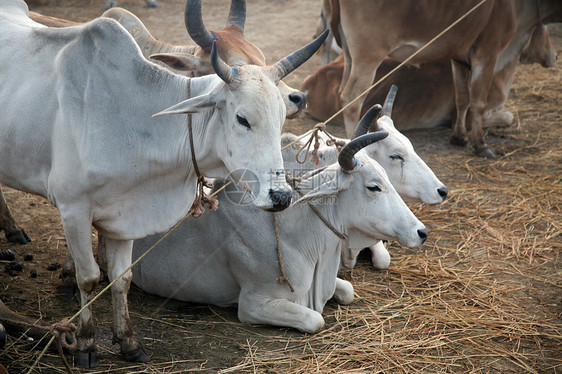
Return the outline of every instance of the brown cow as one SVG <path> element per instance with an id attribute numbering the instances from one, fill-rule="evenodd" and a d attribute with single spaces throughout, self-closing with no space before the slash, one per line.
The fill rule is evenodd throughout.
<path id="1" fill-rule="evenodd" d="M 503 69 L 514 56 L 520 54 L 526 43 L 524 36 L 530 37 L 536 25 L 562 21 L 562 0 L 488 0 L 411 61 L 414 65 L 443 58 L 451 59 L 454 79 L 457 115 L 451 142 L 462 146 L 468 143 L 467 127 L 471 129 L 470 139 L 477 155 L 490 158 L 496 157 L 494 151 L 485 143 L 482 127 L 482 120 L 487 104 L 488 92 L 494 73 Z M 345 64 L 340 93 L 341 104 L 345 106 L 367 89 L 381 63 L 387 56 L 398 61 L 404 60 L 481 1 L 477 0 L 458 1 L 452 6 L 449 0 L 398 2 L 391 0 L 349 0 L 343 1 L 331 0 L 332 14 L 339 14 L 339 24 L 331 26 L 335 33 L 339 33 L 344 51 Z M 345 110 L 344 119 L 348 136 L 353 132 L 353 126 L 360 116 L 361 102 L 357 101 Z"/>
<path id="2" fill-rule="evenodd" d="M 454 97 L 454 87 L 450 62 L 446 58 L 437 61 L 426 63 L 418 67 L 409 65 L 401 68 L 386 80 L 369 92 L 362 107 L 362 113 L 372 106 L 383 101 L 390 86 L 394 84 L 401 88 L 401 93 L 396 99 L 393 118 L 398 129 L 403 130 L 418 128 L 429 128 L 454 122 L 456 115 Z M 322 67 L 313 75 L 307 78 L 300 89 L 307 95 L 307 112 L 316 119 L 325 121 L 341 108 L 338 92 L 344 68 L 344 58 L 341 54 L 337 59 Z M 488 101 L 484 116 L 483 127 L 506 126 L 511 124 L 513 117 L 511 113 L 498 111 L 505 104 L 518 60 L 514 58 L 505 68 L 495 74 L 489 92 Z M 541 25 L 536 27 L 530 42 L 518 59 L 524 63 L 539 63 L 545 67 L 554 66 L 556 59 L 556 53 L 550 43 L 547 26 Z M 396 67 L 398 63 L 386 58 L 378 69 L 375 82 Z M 343 118 L 340 114 L 333 122 L 343 124 Z"/>

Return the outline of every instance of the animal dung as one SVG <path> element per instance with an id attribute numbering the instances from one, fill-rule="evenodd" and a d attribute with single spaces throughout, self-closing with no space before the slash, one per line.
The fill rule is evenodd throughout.
<path id="1" fill-rule="evenodd" d="M 62 266 L 61 264 L 57 263 L 53 263 L 51 264 L 47 267 L 48 272 L 49 271 L 55 271 L 61 268 Z"/>
<path id="2" fill-rule="evenodd" d="M 29 253 L 28 253 L 24 255 L 24 261 L 32 261 L 33 259 L 33 254 Z"/>
<path id="3" fill-rule="evenodd" d="M 4 250 L 0 251 L 0 260 L 5 261 L 11 261 L 15 260 L 15 253 L 10 249 L 6 249 L 8 250 Z"/>
<path id="4" fill-rule="evenodd" d="M 20 263 L 16 261 L 11 261 L 10 263 L 6 264 L 5 268 L 7 272 L 11 273 L 12 272 L 19 272 L 23 271 L 23 264 Z"/>

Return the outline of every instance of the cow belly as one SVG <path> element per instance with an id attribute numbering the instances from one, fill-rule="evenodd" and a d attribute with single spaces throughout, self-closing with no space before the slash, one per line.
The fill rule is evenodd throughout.
<path id="1" fill-rule="evenodd" d="M 140 261 L 138 265 L 133 268 L 133 283 L 147 293 L 183 301 L 211 304 L 219 306 L 231 306 L 237 304 L 240 288 L 223 258 L 204 248 L 188 248 L 170 243 L 163 242 Z M 133 252 L 133 262 L 157 241 L 154 236 L 146 239 L 135 241 Z"/>
<path id="2" fill-rule="evenodd" d="M 43 87 L 49 83 L 38 80 L 26 79 L 13 74 L 2 75 L 3 82 L 0 86 L 0 111 L 3 115 L 0 119 L 0 169 L 0 183 L 16 189 L 40 195 L 47 196 L 46 186 L 50 168 L 51 154 L 51 147 L 50 143 L 56 103 L 50 95 L 44 93 Z M 28 110 L 30 106 L 35 110 Z"/>

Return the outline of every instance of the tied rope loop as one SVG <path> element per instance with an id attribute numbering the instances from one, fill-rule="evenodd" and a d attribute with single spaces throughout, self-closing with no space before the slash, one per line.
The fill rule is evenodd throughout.
<path id="1" fill-rule="evenodd" d="M 59 322 L 57 322 L 51 325 L 49 330 L 49 334 L 55 337 L 59 341 L 62 346 L 70 351 L 75 351 L 78 346 L 76 335 L 76 325 L 72 323 L 68 319 L 64 319 Z"/>
<path id="2" fill-rule="evenodd" d="M 311 154 L 311 161 L 313 165 L 320 166 L 320 160 L 318 156 L 318 152 L 321 138 L 318 131 L 324 132 L 328 138 L 326 145 L 330 146 L 335 145 L 339 152 L 344 145 L 345 147 L 345 142 L 337 139 L 327 132 L 325 123 L 322 122 L 315 125 L 309 138 L 304 144 L 298 151 L 296 155 L 296 159 L 298 163 L 303 164 L 307 161 L 309 153 Z M 306 149 L 304 159 L 300 160 L 299 156 L 303 150 Z M 314 147 L 311 153 L 310 151 L 311 145 L 314 141 Z"/>
<path id="3" fill-rule="evenodd" d="M 49 334 L 56 338 L 57 342 L 57 347 L 59 355 L 66 369 L 68 374 L 72 374 L 72 370 L 70 366 L 67 361 L 63 351 L 63 347 L 72 352 L 76 351 L 78 347 L 78 344 L 76 336 L 76 326 L 67 319 L 63 319 L 62 321 L 52 324 L 49 330 Z"/>
<path id="4" fill-rule="evenodd" d="M 219 201 L 215 198 L 217 197 L 207 195 L 204 190 L 205 187 L 212 188 L 213 184 L 205 179 L 201 174 L 198 167 L 195 154 L 192 130 L 192 114 L 188 112 L 187 122 L 188 120 L 188 128 L 191 157 L 195 172 L 197 176 L 197 180 L 196 195 L 193 203 L 190 209 L 194 218 L 200 217 L 205 212 L 205 206 L 206 204 L 209 210 L 217 210 Z M 190 88 L 191 78 L 188 78 L 187 91 L 187 98 L 190 99 Z"/>

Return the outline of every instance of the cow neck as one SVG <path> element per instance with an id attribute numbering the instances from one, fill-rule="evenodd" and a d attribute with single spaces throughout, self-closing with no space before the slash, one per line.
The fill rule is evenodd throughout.
<path id="1" fill-rule="evenodd" d="M 306 203 L 317 216 L 325 225 L 327 227 L 339 238 L 343 240 L 346 239 L 345 235 L 338 231 L 320 212 L 315 206 L 310 203 Z M 293 175 L 286 171 L 286 178 L 288 183 L 298 192 L 302 198 L 303 194 L 298 185 L 301 180 L 301 178 L 294 177 Z"/>
<path id="2" fill-rule="evenodd" d="M 196 196 L 190 210 L 192 212 L 192 216 L 196 218 L 202 215 L 205 210 L 205 203 L 210 210 L 216 210 L 218 207 L 218 201 L 215 197 L 206 195 L 203 187 L 212 188 L 212 184 L 205 180 L 198 167 L 194 147 L 192 124 L 192 113 L 187 113 L 187 119 L 189 142 L 192 162 L 197 178 Z M 187 99 L 191 99 L 191 78 L 188 77 L 187 82 Z"/>

